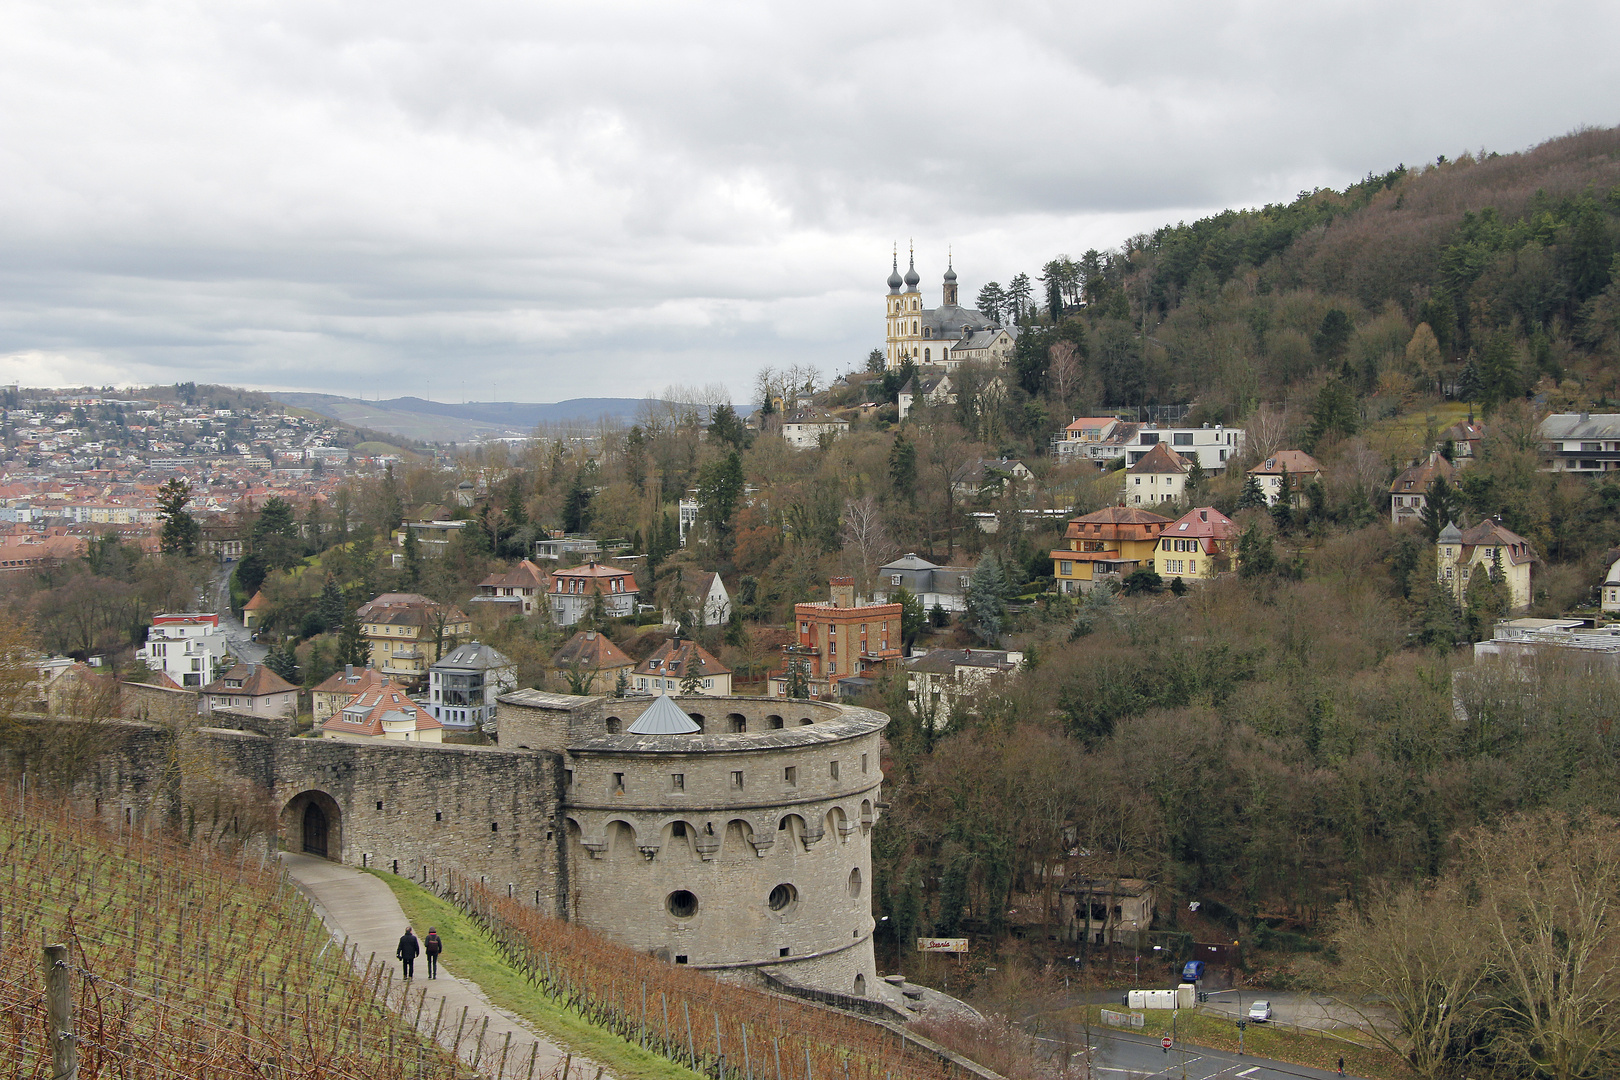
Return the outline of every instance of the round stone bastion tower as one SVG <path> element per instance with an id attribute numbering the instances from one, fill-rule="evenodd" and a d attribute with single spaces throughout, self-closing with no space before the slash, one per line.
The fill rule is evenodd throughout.
<path id="1" fill-rule="evenodd" d="M 560 906 L 569 918 L 634 948 L 731 979 L 756 983 L 771 975 L 803 986 L 861 996 L 880 997 L 872 943 L 870 840 L 881 798 L 880 737 L 889 717 L 871 710 L 818 701 L 709 696 L 636 698 L 574 697 L 523 689 L 499 698 L 498 726 L 501 748 L 553 751 L 561 755 Z"/>

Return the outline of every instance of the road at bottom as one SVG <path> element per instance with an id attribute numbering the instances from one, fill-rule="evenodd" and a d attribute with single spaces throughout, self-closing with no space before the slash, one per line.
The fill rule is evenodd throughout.
<path id="1" fill-rule="evenodd" d="M 1094 1027 L 1090 1032 L 1092 1071 L 1096 1080 L 1218 1080 L 1337 1080 L 1337 1072 L 1177 1042 L 1167 1053 L 1161 1046 L 1159 1039 Z M 1069 1042 L 1076 1060 L 1080 1059 L 1085 1045 L 1085 1031 L 1078 1025 L 1069 1024 Z M 1064 1044 L 1061 1027 L 1056 1035 L 1037 1036 L 1040 1041 L 1054 1047 Z"/>

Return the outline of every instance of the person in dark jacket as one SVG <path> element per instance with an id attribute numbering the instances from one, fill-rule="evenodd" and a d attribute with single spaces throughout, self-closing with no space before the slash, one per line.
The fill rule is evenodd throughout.
<path id="1" fill-rule="evenodd" d="M 409 925 L 400 940 L 396 952 L 396 956 L 403 964 L 403 977 L 409 979 L 413 977 L 413 970 L 414 960 L 420 951 L 419 942 Z"/>
<path id="2" fill-rule="evenodd" d="M 442 950 L 442 943 L 434 927 L 430 927 L 423 941 L 424 951 L 426 956 L 428 969 L 428 978 L 432 979 L 436 978 L 437 959 Z"/>

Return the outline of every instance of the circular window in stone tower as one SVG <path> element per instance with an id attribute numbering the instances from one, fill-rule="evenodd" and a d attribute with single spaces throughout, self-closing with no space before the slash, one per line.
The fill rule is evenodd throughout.
<path id="1" fill-rule="evenodd" d="M 666 900 L 666 907 L 670 914 L 677 918 L 690 918 L 698 911 L 698 899 L 692 892 L 685 890 L 678 890 L 669 894 Z"/>
<path id="2" fill-rule="evenodd" d="M 783 883 L 773 888 L 768 897 L 768 905 L 771 910 L 777 912 L 784 912 L 791 909 L 796 903 L 798 898 L 798 892 L 793 884 Z"/>

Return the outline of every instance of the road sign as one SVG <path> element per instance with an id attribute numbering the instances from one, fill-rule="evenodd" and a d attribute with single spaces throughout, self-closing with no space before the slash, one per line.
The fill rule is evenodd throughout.
<path id="1" fill-rule="evenodd" d="M 1171 1048 L 1172 1044 L 1172 1038 L 1169 1036 L 1164 1036 L 1161 1040 L 1161 1045 L 1163 1049 L 1167 1050 Z"/>

